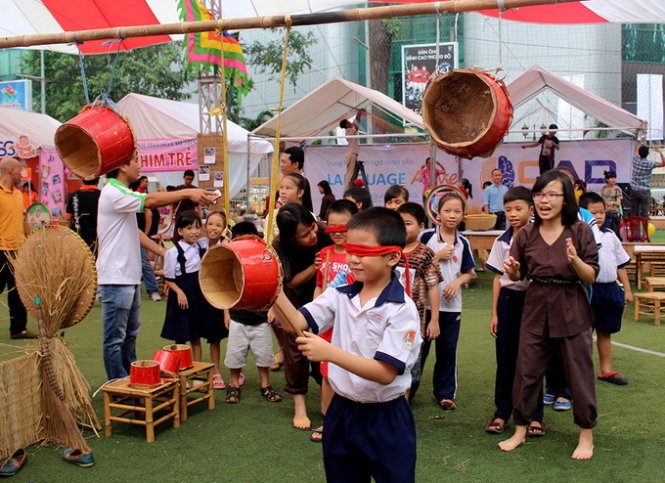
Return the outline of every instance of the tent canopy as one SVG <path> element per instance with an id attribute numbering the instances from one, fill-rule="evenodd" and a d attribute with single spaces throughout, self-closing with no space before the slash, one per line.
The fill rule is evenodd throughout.
<path id="1" fill-rule="evenodd" d="M 3 0 L 3 14 L 0 18 L 0 37 L 9 37 L 21 35 L 69 32 L 92 29 L 175 23 L 180 21 L 175 0 L 89 0 L 82 1 L 63 0 Z M 590 0 L 584 2 L 528 7 L 513 9 L 503 13 L 503 19 L 527 22 L 560 24 L 601 23 L 609 22 L 624 23 L 665 23 L 665 4 L 658 0 Z M 274 0 L 223 0 L 223 18 L 234 18 L 312 13 L 354 6 L 358 5 L 358 0 L 292 0 L 279 2 Z M 120 48 L 126 50 L 181 39 L 181 35 L 159 35 L 161 36 L 129 38 L 122 41 Z M 118 47 L 117 43 L 102 45 L 104 41 L 92 41 L 79 45 L 84 54 L 114 53 Z M 46 47 L 60 52 L 77 53 L 77 46 L 61 44 Z M 406 0 L 392 3 L 423 3 L 431 0 Z M 498 10 L 489 10 L 481 12 L 487 15 L 498 16 Z"/>
<path id="2" fill-rule="evenodd" d="M 530 100 L 546 89 L 552 90 L 556 95 L 570 104 L 611 127 L 617 127 L 634 134 L 638 131 L 646 128 L 647 123 L 631 113 L 592 93 L 566 80 L 552 72 L 540 66 L 534 66 L 514 78 L 507 86 L 514 107 L 518 107 Z"/>
<path id="3" fill-rule="evenodd" d="M 0 108 L 0 140 L 18 140 L 20 135 L 26 135 L 33 145 L 45 148 L 55 148 L 54 139 L 55 133 L 61 123 L 48 115 L 20 110 L 5 108 Z"/>
<path id="4" fill-rule="evenodd" d="M 118 102 L 122 112 L 129 118 L 138 139 L 194 138 L 199 134 L 199 108 L 197 104 L 181 102 L 144 95 L 129 93 Z M 249 131 L 228 120 L 228 151 L 246 155 Z M 252 153 L 257 155 L 270 154 L 274 150 L 269 142 L 261 140 L 252 140 Z"/>
<path id="5" fill-rule="evenodd" d="M 196 138 L 199 131 L 199 109 L 197 104 L 181 102 L 132 93 L 125 96 L 118 103 L 122 112 L 128 117 L 138 139 Z M 249 131 L 228 120 L 228 133 L 229 172 L 226 178 L 230 181 L 229 189 L 232 198 L 247 184 L 248 138 Z M 272 144 L 264 140 L 251 139 L 250 172 L 254 170 L 263 156 L 273 152 Z M 162 184 L 176 184 L 181 174 L 156 173 Z"/>
<path id="6" fill-rule="evenodd" d="M 285 137 L 307 137 L 333 127 L 341 120 L 353 116 L 356 109 L 368 107 L 372 105 L 406 120 L 417 127 L 424 128 L 422 117 L 386 95 L 377 91 L 337 77 L 331 79 L 283 111 L 281 117 L 281 135 Z M 253 131 L 255 135 L 274 136 L 276 131 L 277 117 L 273 117 Z"/>

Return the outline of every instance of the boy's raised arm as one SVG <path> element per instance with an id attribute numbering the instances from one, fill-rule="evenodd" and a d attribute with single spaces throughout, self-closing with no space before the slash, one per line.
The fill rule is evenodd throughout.
<path id="1" fill-rule="evenodd" d="M 275 312 L 281 322 L 283 322 L 283 328 L 289 332 L 295 333 L 300 336 L 302 335 L 303 331 L 309 329 L 309 326 L 304 316 L 297 310 L 286 296 L 282 289 L 280 292 L 272 308 Z"/>
<path id="2" fill-rule="evenodd" d="M 296 339 L 299 349 L 309 360 L 317 362 L 324 361 L 328 361 L 335 364 L 340 367 L 361 377 L 382 384 L 389 384 L 394 380 L 397 375 L 398 371 L 397 367 L 385 362 L 379 360 L 366 358 L 352 354 L 340 348 L 335 346 L 316 335 L 311 333 L 305 333 Z"/>

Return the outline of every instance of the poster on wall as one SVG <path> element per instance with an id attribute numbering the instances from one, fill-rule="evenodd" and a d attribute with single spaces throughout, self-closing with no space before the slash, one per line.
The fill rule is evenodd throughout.
<path id="1" fill-rule="evenodd" d="M 458 42 L 439 43 L 437 59 L 437 43 L 428 44 L 406 45 L 402 46 L 402 94 L 403 104 L 420 115 L 423 94 L 428 82 L 437 69 L 439 73 L 445 73 L 458 67 Z"/>
<path id="2" fill-rule="evenodd" d="M 39 173 L 40 177 L 39 182 L 39 201 L 47 206 L 52 216 L 56 218 L 61 218 L 65 211 L 66 195 L 64 179 L 64 166 L 55 149 L 42 149 L 40 155 Z"/>
<path id="3" fill-rule="evenodd" d="M 471 197 L 468 201 L 470 214 L 479 212 L 482 206 L 482 183 L 491 180 L 491 171 L 498 167 L 503 173 L 503 184 L 509 187 L 521 185 L 531 188 L 539 173 L 538 164 L 539 148 L 523 149 L 521 143 L 502 144 L 489 158 L 459 159 L 436 149 L 436 184 L 459 185 L 461 178 L 467 178 L 472 186 Z M 410 193 L 410 200 L 422 204 L 423 193 L 429 188 L 429 168 L 425 162 L 430 155 L 430 145 L 423 144 L 404 144 L 361 146 L 361 154 L 367 174 L 369 188 L 374 206 L 383 206 L 383 194 L 392 184 L 404 185 Z M 586 181 L 588 190 L 598 192 L 604 184 L 604 171 L 615 170 L 620 183 L 629 182 L 631 174 L 631 161 L 635 148 L 633 139 L 615 139 L 611 140 L 594 140 L 561 142 L 561 149 L 557 151 L 556 166 L 566 167 L 573 171 L 575 177 Z M 343 182 L 345 169 L 346 146 L 309 146 L 305 152 L 305 174 L 312 186 L 323 180 L 328 181 L 336 198 L 342 198 L 344 190 Z M 311 190 L 315 211 L 320 207 L 321 194 L 316 190 Z"/>
<path id="4" fill-rule="evenodd" d="M 138 140 L 138 148 L 141 164 L 141 171 L 145 173 L 154 172 L 183 171 L 189 169 L 196 170 L 198 165 L 198 147 L 196 138 L 189 139 L 174 138 L 170 139 Z"/>
<path id="5" fill-rule="evenodd" d="M 32 111 L 32 84 L 30 80 L 13 80 L 0 82 L 0 108 L 7 108 L 24 110 L 28 111 Z"/>

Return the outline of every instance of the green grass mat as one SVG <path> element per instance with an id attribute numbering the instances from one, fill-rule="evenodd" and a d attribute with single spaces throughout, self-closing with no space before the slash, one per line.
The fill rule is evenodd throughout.
<path id="1" fill-rule="evenodd" d="M 599 424 L 595 432 L 596 453 L 592 461 L 576 462 L 569 459 L 578 438 L 571 412 L 557 413 L 546 407 L 547 436 L 530 441 L 510 454 L 502 453 L 495 444 L 505 436 L 487 435 L 483 429 L 492 414 L 495 362 L 493 341 L 488 332 L 491 283 L 485 273 L 484 278 L 465 291 L 459 354 L 458 410 L 443 413 L 434 403 L 431 393 L 432 356 L 413 407 L 418 431 L 417 480 L 422 482 L 457 481 L 579 481 L 646 482 L 664 481 L 662 465 L 665 433 L 661 425 L 665 392 L 665 358 L 621 348 L 614 348 L 614 367 L 631 380 L 623 388 L 598 381 Z M 27 466 L 11 481 L 22 482 L 126 482 L 321 482 L 324 478 L 320 444 L 309 442 L 309 433 L 291 428 L 292 404 L 288 396 L 282 403 L 268 403 L 259 396 L 257 371 L 249 365 L 241 402 L 235 405 L 224 404 L 225 391 L 216 391 L 216 411 L 193 407 L 188 421 L 177 430 L 165 423 L 156 428 L 156 442 L 147 445 L 142 428 L 114 422 L 112 437 L 90 438 L 97 464 L 91 469 L 80 469 L 60 460 L 60 450 L 53 447 L 30 446 Z M 98 303 L 87 318 L 76 326 L 65 331 L 78 364 L 94 390 L 104 383 L 105 377 L 101 356 L 102 331 L 100 309 Z M 665 325 L 656 328 L 650 319 L 632 322 L 632 306 L 614 340 L 665 354 Z M 144 297 L 141 315 L 143 324 L 138 346 L 138 358 L 147 358 L 167 342 L 159 338 L 166 302 L 155 303 Z M 319 390 L 312 382 L 308 404 L 314 424 L 318 424 Z M 7 308 L 1 308 L 0 344 L 14 344 L 9 340 Z M 271 373 L 273 386 L 281 392 L 284 382 L 282 372 Z M 103 418 L 101 392 L 92 400 L 98 415 Z M 1 346 L 0 353 L 12 350 Z"/>

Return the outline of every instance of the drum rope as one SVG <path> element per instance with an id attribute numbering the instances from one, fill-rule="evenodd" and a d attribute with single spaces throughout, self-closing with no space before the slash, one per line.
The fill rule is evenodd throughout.
<path id="1" fill-rule="evenodd" d="M 288 46 L 292 22 L 291 15 L 285 15 L 286 30 L 280 78 L 280 86 L 279 103 L 277 109 L 277 120 L 275 134 L 275 146 L 273 154 L 273 162 L 270 183 L 269 200 L 269 206 L 267 220 L 267 227 L 265 231 L 265 235 L 266 243 L 270 245 L 272 241 L 275 221 L 275 211 L 277 180 L 279 173 L 280 150 L 281 120 L 281 114 L 283 109 L 284 91 L 287 70 Z"/>
<path id="2" fill-rule="evenodd" d="M 78 41 L 78 32 L 74 32 L 73 35 L 74 43 L 77 47 L 80 65 L 81 74 L 86 104 L 90 104 L 90 100 L 84 61 L 84 56 L 79 46 L 84 42 Z"/>
<path id="3" fill-rule="evenodd" d="M 228 118 L 226 102 L 227 98 L 227 90 L 225 70 L 224 39 L 223 20 L 220 19 L 219 30 L 218 32 L 220 41 L 221 64 L 220 69 L 222 96 L 221 102 L 222 112 L 222 142 L 223 158 L 222 162 L 223 176 L 223 187 L 224 209 L 225 217 L 230 209 L 230 198 L 229 182 L 230 178 L 228 162 L 228 137 L 227 124 Z M 252 149 L 249 145 L 247 149 Z"/>

